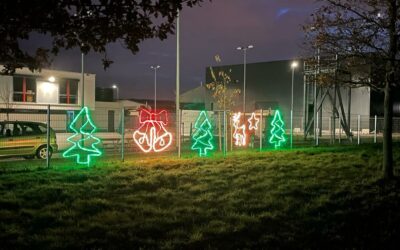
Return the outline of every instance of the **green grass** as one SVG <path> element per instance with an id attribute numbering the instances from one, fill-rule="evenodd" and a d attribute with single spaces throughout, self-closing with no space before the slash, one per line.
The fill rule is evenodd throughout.
<path id="1" fill-rule="evenodd" d="M 44 169 L 39 161 L 0 163 L 0 248 L 11 249 L 139 249 L 277 249 L 311 249 L 388 249 L 400 244 L 400 183 L 398 179 L 387 182 L 380 181 L 380 159 L 382 154 L 379 148 L 372 146 L 305 149 L 288 151 L 244 152 L 234 153 L 225 158 L 218 154 L 208 159 L 192 158 L 177 159 L 166 156 L 156 159 L 152 157 L 131 158 L 122 164 L 116 159 L 98 162 L 92 167 L 75 169 L 67 160 L 54 161 L 53 169 Z M 396 145 L 395 151 L 396 171 L 398 176 L 400 160 L 400 146 Z"/>

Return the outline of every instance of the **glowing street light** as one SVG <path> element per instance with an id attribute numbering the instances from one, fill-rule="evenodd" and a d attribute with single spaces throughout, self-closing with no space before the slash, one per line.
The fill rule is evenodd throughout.
<path id="1" fill-rule="evenodd" d="M 119 99 L 119 88 L 117 84 L 113 84 L 112 87 L 112 88 L 116 90 L 117 102 Z"/>
<path id="2" fill-rule="evenodd" d="M 161 67 L 158 65 L 153 66 L 149 67 L 154 70 L 154 110 L 156 110 L 156 106 L 157 92 L 157 70 Z"/>
<path id="3" fill-rule="evenodd" d="M 291 65 L 292 72 L 292 76 L 291 93 L 291 103 L 290 120 L 290 146 L 292 149 L 293 145 L 293 105 L 294 83 L 294 71 L 298 66 L 299 65 L 297 61 L 293 61 Z"/>
<path id="4" fill-rule="evenodd" d="M 247 46 L 241 46 L 237 47 L 237 50 L 243 51 L 244 61 L 244 71 L 243 92 L 243 110 L 244 116 L 245 118 L 246 112 L 246 64 L 247 50 L 255 48 L 254 47 L 253 45 L 249 45 Z"/>

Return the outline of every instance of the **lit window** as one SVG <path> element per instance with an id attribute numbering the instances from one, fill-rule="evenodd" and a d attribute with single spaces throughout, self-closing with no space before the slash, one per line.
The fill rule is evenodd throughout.
<path id="1" fill-rule="evenodd" d="M 36 78 L 30 77 L 15 76 L 13 79 L 13 101 L 18 102 L 36 102 Z"/>

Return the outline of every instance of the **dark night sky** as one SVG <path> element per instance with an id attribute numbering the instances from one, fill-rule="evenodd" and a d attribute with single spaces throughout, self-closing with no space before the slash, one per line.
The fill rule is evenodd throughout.
<path id="1" fill-rule="evenodd" d="M 205 77 L 205 66 L 215 64 L 214 58 L 216 54 L 220 55 L 223 64 L 239 64 L 243 62 L 243 56 L 241 52 L 236 50 L 236 46 L 252 44 L 256 47 L 248 53 L 248 62 L 257 62 L 295 58 L 301 54 L 300 46 L 303 38 L 301 26 L 316 8 L 315 0 L 213 0 L 213 2 L 204 2 L 201 7 L 185 8 L 181 13 L 181 93 L 201 84 Z M 135 55 L 125 49 L 118 43 L 109 46 L 108 56 L 115 62 L 104 72 L 101 62 L 101 56 L 96 54 L 90 54 L 86 56 L 86 71 L 96 74 L 96 84 L 103 87 L 110 86 L 114 83 L 120 84 L 120 98 L 153 98 L 153 72 L 149 66 L 158 63 L 161 67 L 158 72 L 157 82 L 158 94 L 159 99 L 174 99 L 176 56 L 176 35 L 171 35 L 168 40 L 161 41 L 153 39 L 143 42 L 140 46 L 140 51 Z M 75 50 L 61 52 L 54 60 L 52 68 L 60 70 L 80 71 L 80 52 Z"/>

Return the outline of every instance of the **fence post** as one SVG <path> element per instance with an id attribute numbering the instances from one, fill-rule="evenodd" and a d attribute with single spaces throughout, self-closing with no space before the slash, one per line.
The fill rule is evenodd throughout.
<path id="1" fill-rule="evenodd" d="M 122 141 L 121 150 L 121 161 L 124 162 L 124 154 L 125 138 L 125 121 L 124 116 L 125 112 L 124 108 L 122 108 L 121 113 L 121 143 Z"/>
<path id="2" fill-rule="evenodd" d="M 222 126 L 221 121 L 221 113 L 220 111 L 216 111 L 218 114 L 218 133 L 219 147 L 219 151 L 222 151 L 223 150 L 222 145 L 222 133 L 221 129 L 222 131 L 221 126 Z"/>
<path id="3" fill-rule="evenodd" d="M 263 111 L 261 108 L 260 115 L 260 127 L 259 125 L 260 133 L 260 151 L 262 151 L 263 139 Z"/>
<path id="4" fill-rule="evenodd" d="M 229 136 L 230 138 L 230 148 L 231 150 L 229 151 L 233 151 L 233 138 L 232 127 L 233 127 L 232 125 L 231 112 L 229 116 L 230 130 Z"/>
<path id="5" fill-rule="evenodd" d="M 320 145 L 319 144 L 319 112 L 317 112 L 316 115 L 316 119 L 315 134 L 316 146 Z"/>
<path id="6" fill-rule="evenodd" d="M 342 129 L 341 120 L 341 115 L 339 111 L 339 144 L 341 144 L 341 133 Z"/>
<path id="7" fill-rule="evenodd" d="M 374 128 L 375 126 L 374 133 L 374 143 L 377 143 L 377 115 L 375 115 L 374 118 Z"/>
<path id="8" fill-rule="evenodd" d="M 224 136 L 223 151 L 223 155 L 226 156 L 227 146 L 227 138 L 226 134 L 227 136 L 226 120 L 226 111 L 224 108 L 223 115 L 223 128 L 224 128 L 223 132 Z"/>
<path id="9" fill-rule="evenodd" d="M 47 108 L 47 132 L 46 137 L 47 141 L 46 146 L 46 167 L 49 168 L 50 168 L 50 136 L 50 105 L 48 105 Z"/>
<path id="10" fill-rule="evenodd" d="M 178 115 L 179 119 L 178 117 L 179 122 L 178 127 L 178 137 L 177 135 L 178 141 L 178 158 L 181 158 L 181 126 L 182 114 L 182 110 L 180 109 L 178 109 L 179 114 Z"/>
<path id="11" fill-rule="evenodd" d="M 293 146 L 293 108 L 290 112 L 290 148 L 294 147 Z"/>
<path id="12" fill-rule="evenodd" d="M 189 143 L 192 137 L 192 132 L 193 134 L 192 130 L 193 132 L 193 127 L 191 126 L 193 126 L 192 122 L 190 122 L 189 135 Z"/>
<path id="13" fill-rule="evenodd" d="M 360 145 L 360 115 L 358 115 L 357 118 L 357 144 Z"/>
<path id="14" fill-rule="evenodd" d="M 301 117 L 301 126 L 300 124 L 301 130 L 304 130 L 304 117 Z"/>
<path id="15" fill-rule="evenodd" d="M 330 138 L 331 144 L 334 144 L 332 129 L 333 128 L 332 124 L 332 120 L 333 121 L 331 117 L 328 117 L 328 131 L 329 129 L 331 140 Z"/>

